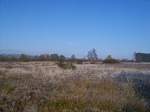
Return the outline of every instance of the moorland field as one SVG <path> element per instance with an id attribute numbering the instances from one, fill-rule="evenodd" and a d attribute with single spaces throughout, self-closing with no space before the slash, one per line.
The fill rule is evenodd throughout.
<path id="1" fill-rule="evenodd" d="M 36 62 L 0 62 L 0 112 L 150 112 L 150 64 L 145 64 L 129 63 L 107 64 L 75 64 L 76 69 L 65 69 L 58 67 L 55 62 L 48 61 L 42 62 L 38 61 Z"/>

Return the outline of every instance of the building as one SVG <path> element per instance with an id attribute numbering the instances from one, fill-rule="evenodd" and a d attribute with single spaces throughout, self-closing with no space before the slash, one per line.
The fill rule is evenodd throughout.
<path id="1" fill-rule="evenodd" d="M 150 53 L 135 53 L 135 58 L 136 62 L 150 62 Z"/>

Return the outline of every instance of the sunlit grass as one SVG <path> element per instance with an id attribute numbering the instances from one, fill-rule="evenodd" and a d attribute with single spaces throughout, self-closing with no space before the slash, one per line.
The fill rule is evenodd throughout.
<path id="1" fill-rule="evenodd" d="M 78 68 L 74 71 L 70 71 L 70 73 L 65 70 L 54 77 L 46 75 L 50 72 L 46 72 L 50 69 L 44 69 L 45 66 L 48 67 L 48 63 L 44 64 L 39 63 L 37 70 L 32 68 L 26 70 L 32 70 L 35 71 L 30 73 L 25 71 L 26 67 L 25 64 L 20 68 L 14 72 L 10 72 L 13 68 L 13 67 L 0 72 L 0 110 L 3 112 L 23 112 L 27 110 L 35 112 L 146 112 L 146 101 L 140 97 L 138 95 L 133 87 L 132 82 L 122 83 L 119 82 L 110 76 L 105 76 L 105 75 L 117 70 L 120 71 L 120 68 L 112 69 L 105 67 L 105 69 L 99 68 L 90 68 L 89 70 L 85 69 L 81 69 L 77 73 Z M 36 67 L 37 65 L 32 64 L 32 67 Z M 97 69 L 101 70 L 98 72 L 95 70 Z M 38 77 L 43 75 L 47 77 Z M 24 68 L 23 72 L 19 72 Z M 102 77 L 99 76 L 100 73 Z M 51 73 L 55 73 L 55 71 Z M 56 69 L 60 70 L 59 68 Z"/>

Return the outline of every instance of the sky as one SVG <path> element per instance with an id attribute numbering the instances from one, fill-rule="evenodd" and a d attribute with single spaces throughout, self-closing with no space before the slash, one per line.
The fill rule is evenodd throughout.
<path id="1" fill-rule="evenodd" d="M 89 49 L 95 48 L 99 56 L 103 58 L 110 54 L 114 57 L 119 58 L 133 58 L 133 53 L 138 52 L 150 53 L 150 0 L 0 0 L 0 52 L 5 52 L 9 53 L 16 52 L 21 52 L 30 54 L 51 53 L 58 53 L 63 54 L 67 56 L 74 54 L 80 57 L 85 57 Z"/>

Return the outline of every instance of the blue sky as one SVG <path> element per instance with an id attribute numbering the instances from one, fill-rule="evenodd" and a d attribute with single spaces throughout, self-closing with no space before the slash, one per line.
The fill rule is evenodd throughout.
<path id="1" fill-rule="evenodd" d="M 86 56 L 88 50 L 92 48 L 96 48 L 98 53 L 100 57 L 104 57 L 110 54 L 117 58 L 132 58 L 134 52 L 150 52 L 150 0 L 0 0 L 0 51 L 15 52 L 21 52 L 33 54 L 44 53 L 51 53 L 56 52 L 64 54 L 68 56 L 74 54 L 81 57 Z"/>

